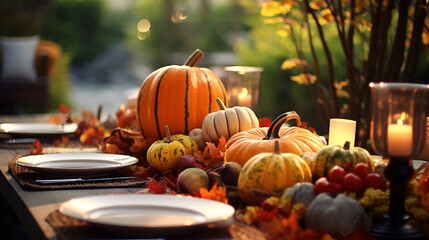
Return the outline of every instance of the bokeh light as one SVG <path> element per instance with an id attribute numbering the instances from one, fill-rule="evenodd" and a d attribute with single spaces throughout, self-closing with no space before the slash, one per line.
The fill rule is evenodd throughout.
<path id="1" fill-rule="evenodd" d="M 143 40 L 149 37 L 150 35 L 150 30 L 151 24 L 149 20 L 147 19 L 142 19 L 138 21 L 137 26 L 137 38 L 141 40 Z"/>
<path id="2" fill-rule="evenodd" d="M 150 30 L 151 25 L 149 20 L 147 19 L 141 19 L 137 24 L 137 30 L 140 32 L 146 32 Z"/>
<path id="3" fill-rule="evenodd" d="M 179 8 L 172 14 L 171 19 L 173 23 L 181 23 L 187 19 L 187 15 L 185 9 L 183 8 Z"/>

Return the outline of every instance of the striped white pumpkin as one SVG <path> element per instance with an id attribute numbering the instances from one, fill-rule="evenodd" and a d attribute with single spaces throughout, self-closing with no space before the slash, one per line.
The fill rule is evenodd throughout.
<path id="1" fill-rule="evenodd" d="M 202 130 L 205 141 L 210 142 L 217 142 L 222 135 L 227 140 L 235 134 L 239 132 L 247 130 L 253 128 L 259 128 L 259 121 L 255 113 L 251 109 L 247 107 L 237 106 L 230 108 L 226 108 L 221 99 L 217 98 L 216 100 L 221 110 L 214 112 L 208 114 L 204 119 L 202 126 Z"/>

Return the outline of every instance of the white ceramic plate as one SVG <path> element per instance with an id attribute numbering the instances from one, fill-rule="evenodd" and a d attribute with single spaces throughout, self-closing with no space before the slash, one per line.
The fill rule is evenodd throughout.
<path id="1" fill-rule="evenodd" d="M 142 194 L 122 194 L 120 195 L 109 195 L 85 197 L 70 200 L 62 204 L 59 209 L 60 212 L 68 216 L 104 227 L 109 230 L 113 230 L 123 234 L 127 234 L 135 233 L 168 235 L 186 230 L 190 228 L 212 224 L 220 224 L 231 221 L 235 210 L 232 206 L 216 201 L 178 195 Z"/>
<path id="2" fill-rule="evenodd" d="M 0 123 L 0 132 L 6 133 L 14 135 L 14 134 L 37 135 L 42 135 L 63 134 L 67 134 L 76 132 L 77 128 L 77 124 L 75 123 L 60 125 L 62 124 L 42 123 Z"/>
<path id="3" fill-rule="evenodd" d="M 91 177 L 107 175 L 121 168 L 137 163 L 138 159 L 134 157 L 126 155 L 101 153 L 88 153 L 76 152 L 74 153 L 44 154 L 38 155 L 30 155 L 19 158 L 16 162 L 19 165 L 36 171 L 44 175 L 56 177 Z"/>

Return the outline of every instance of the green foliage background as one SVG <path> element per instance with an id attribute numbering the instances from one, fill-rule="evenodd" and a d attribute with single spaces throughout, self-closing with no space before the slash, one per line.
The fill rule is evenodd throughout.
<path id="1" fill-rule="evenodd" d="M 261 85 L 260 105 L 256 112 L 259 117 L 268 117 L 273 118 L 286 111 L 295 110 L 305 122 L 323 134 L 321 125 L 315 110 L 315 106 L 307 87 L 291 81 L 290 77 L 299 73 L 299 69 L 281 70 L 280 66 L 285 59 L 296 57 L 296 50 L 289 38 L 280 37 L 276 32 L 282 29 L 283 25 L 272 25 L 264 24 L 264 18 L 260 16 L 260 8 L 254 0 L 238 0 L 239 5 L 234 5 L 235 1 L 206 1 L 211 7 L 204 8 L 203 1 L 187 0 L 178 1 L 172 0 L 159 1 L 155 0 L 131 1 L 131 7 L 121 10 L 108 9 L 106 0 L 52 0 L 48 13 L 41 32 L 42 38 L 59 43 L 62 47 L 65 54 L 61 67 L 64 73 L 57 75 L 67 83 L 68 64 L 74 65 L 90 61 L 105 51 L 113 43 L 121 42 L 125 43 L 134 63 L 145 65 L 153 69 L 172 64 L 183 64 L 184 59 L 180 62 L 173 62 L 175 53 L 181 53 L 187 56 L 198 47 L 208 54 L 212 52 L 234 52 L 238 57 L 237 65 L 259 66 L 265 68 Z M 334 26 L 326 25 L 324 29 L 336 65 L 335 74 L 336 80 L 345 80 L 345 69 L 340 66 L 344 62 Z M 148 19 L 151 24 L 149 37 L 142 40 L 138 39 L 136 25 L 140 19 Z M 185 20 L 180 23 L 173 23 L 170 18 L 179 7 L 184 7 Z M 416 77 L 422 82 L 427 82 L 429 71 L 422 63 Z M 322 65 L 322 75 L 326 76 L 324 55 L 320 47 L 320 43 L 316 43 L 318 57 Z M 52 90 L 55 101 L 62 101 L 68 95 Z M 421 62 L 429 62 L 428 55 L 424 53 L 421 57 Z M 298 40 L 305 45 L 308 40 L 304 35 Z M 303 53 L 309 58 L 309 51 Z M 206 66 L 203 58 L 202 66 Z M 53 106 L 59 105 L 55 102 Z"/>
<path id="2" fill-rule="evenodd" d="M 104 0 L 55 0 L 52 4 L 51 8 L 46 17 L 46 20 L 41 32 L 43 39 L 54 41 L 61 45 L 64 51 L 68 53 L 72 63 L 77 63 L 91 60 L 107 49 L 110 44 L 121 37 L 121 23 L 113 18 L 114 16 L 107 12 Z"/>

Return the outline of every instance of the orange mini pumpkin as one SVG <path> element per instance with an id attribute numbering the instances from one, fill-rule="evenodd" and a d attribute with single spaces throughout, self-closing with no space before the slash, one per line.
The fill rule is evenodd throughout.
<path id="1" fill-rule="evenodd" d="M 241 132 L 235 134 L 228 140 L 226 146 L 227 150 L 226 155 L 226 161 L 235 161 L 243 166 L 250 158 L 260 153 L 274 151 L 274 140 L 278 139 L 282 153 L 291 153 L 300 155 L 305 152 L 317 152 L 325 145 L 320 138 L 305 128 L 297 127 L 282 127 L 283 123 L 292 119 L 296 120 L 298 126 L 302 125 L 299 115 L 292 111 L 291 112 L 283 113 L 273 121 L 269 128 L 254 128 Z"/>
<path id="2" fill-rule="evenodd" d="M 140 88 L 137 100 L 137 114 L 143 138 L 156 140 L 165 137 L 165 133 L 163 129 L 165 125 L 169 126 L 171 134 L 188 134 L 193 128 L 201 128 L 203 120 L 208 113 L 220 110 L 216 100 L 218 97 L 227 103 L 227 97 L 224 85 L 219 78 L 210 70 L 206 68 L 200 68 L 195 66 L 204 55 L 203 52 L 197 49 L 188 59 L 183 66 L 175 65 L 166 66 L 154 71 L 145 79 Z"/>

